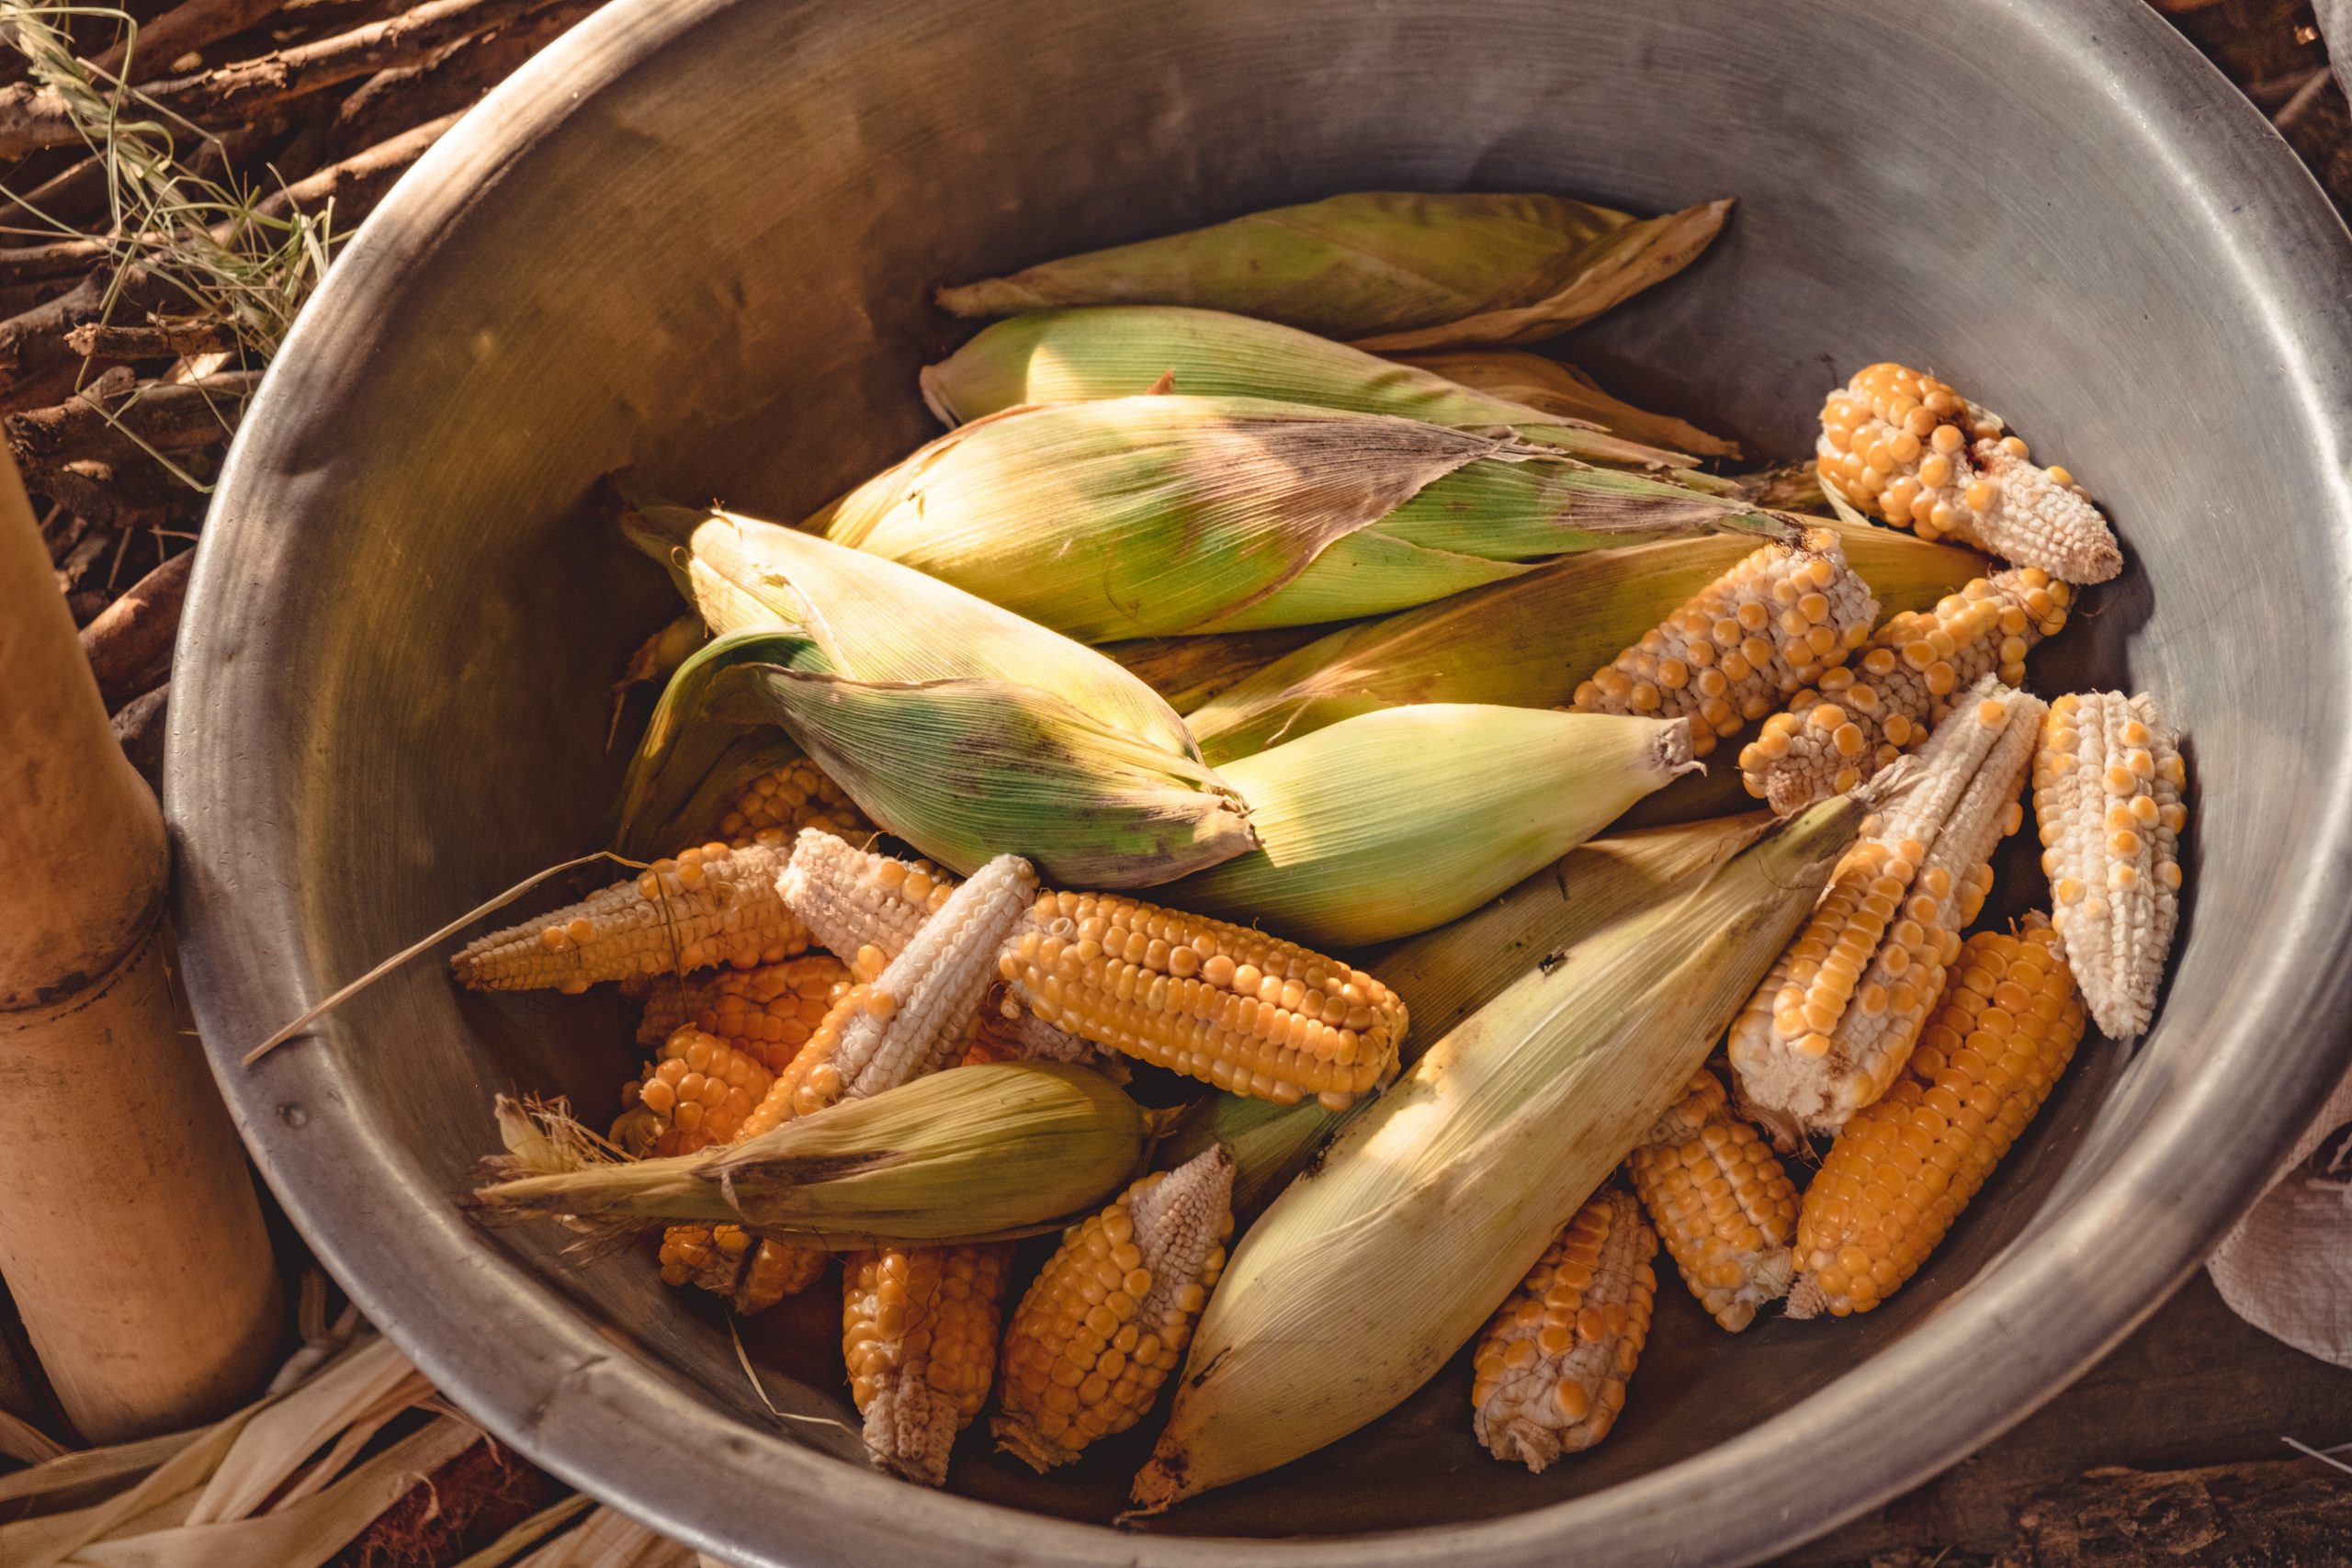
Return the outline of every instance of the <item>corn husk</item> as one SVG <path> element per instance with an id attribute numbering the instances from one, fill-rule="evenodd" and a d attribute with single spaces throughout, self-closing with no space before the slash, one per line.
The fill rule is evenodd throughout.
<path id="1" fill-rule="evenodd" d="M 1736 502 L 1631 473 L 1576 465 L 1507 431 L 1469 432 L 1396 418 L 1248 399 L 1164 395 L 1015 409 L 963 425 L 832 504 L 805 525 L 834 540 L 902 562 L 1082 641 L 1296 626 L 1383 613 L 1527 572 L 1533 559 L 1705 532 L 1784 537 L 1790 525 Z"/>
<path id="2" fill-rule="evenodd" d="M 1188 722 L 1215 766 L 1354 716 L 1407 703 L 1459 702 L 1551 707 L 1570 703 L 1577 685 L 1756 547 L 1752 538 L 1724 534 L 1571 557 L 1500 583 L 1330 635 L 1277 660 L 1195 709 Z M 1840 537 L 1849 564 L 1874 590 L 1884 615 L 1928 607 L 1991 567 L 1973 551 L 1927 542 L 1891 529 L 1823 519 Z"/>
<path id="3" fill-rule="evenodd" d="M 1694 891 L 1724 861 L 1756 840 L 1775 819 L 1761 811 L 1691 824 L 1610 835 L 1586 842 L 1476 910 L 1433 931 L 1356 955 L 1359 965 L 1379 976 L 1407 1005 L 1412 1026 L 1399 1052 L 1404 1065 L 1555 953 L 1566 953 L 1598 931 Z M 1155 1151 L 1154 1165 L 1170 1169 L 1217 1141 L 1227 1144 L 1237 1158 L 1236 1212 L 1247 1223 L 1306 1168 L 1348 1119 L 1363 1110 L 1332 1112 L 1312 1103 L 1287 1107 L 1228 1093 L 1199 1100 L 1173 1123 Z"/>
<path id="4" fill-rule="evenodd" d="M 1319 948 L 1355 948 L 1426 931 L 1465 914 L 1604 828 L 1637 799 L 1693 770 L 1688 722 L 1477 705 L 1432 704 L 1386 709 L 1351 719 L 1232 763 L 1227 781 L 1250 801 L 1259 848 L 1158 890 L 1157 901 L 1247 923 Z"/>
<path id="5" fill-rule="evenodd" d="M 1528 440 L 1587 461 L 1654 469 L 1686 468 L 1695 461 L 1689 452 L 1629 435 L 1587 415 L 1562 416 L 1281 324 L 1225 312 L 1169 306 L 1116 306 L 1041 310 L 994 323 L 920 376 L 925 401 L 950 427 L 1023 404 L 1086 401 L 1170 391 L 1196 396 L 1256 398 L 1408 418 L 1461 429 L 1510 427 Z"/>
<path id="6" fill-rule="evenodd" d="M 1504 348 L 1472 348 L 1399 355 L 1396 361 L 1495 399 L 1561 419 L 1590 422 L 1627 440 L 1704 457 L 1737 458 L 1739 445 L 1673 416 L 1649 412 L 1614 398 L 1577 367 L 1527 351 Z"/>
<path id="7" fill-rule="evenodd" d="M 1693 892 L 1609 924 L 1514 985 L 1435 1043 L 1399 1081 L 1340 1134 L 1312 1177 L 1291 1184 L 1241 1240 L 1195 1334 L 1170 1422 L 1134 1493 L 1145 1512 L 1294 1460 L 1354 1430 L 1412 1393 L 1471 1337 L 1702 1064 L 1752 987 L 1805 917 L 1836 857 L 1852 841 L 1870 805 L 1851 795 L 1815 806 L 1725 861 Z"/>
<path id="8" fill-rule="evenodd" d="M 1329 634 L 1329 627 L 1317 626 L 1238 633 L 1142 638 L 1102 644 L 1098 649 L 1157 691 L 1179 715 L 1189 714 L 1246 678 L 1294 650 Z"/>
<path id="9" fill-rule="evenodd" d="M 1536 341 L 1576 326 L 1690 263 L 1721 230 L 1731 204 L 1719 200 L 1650 220 L 1570 199 L 1543 195 L 1371 192 L 1263 211 L 1209 227 L 1047 262 L 1008 276 L 938 290 L 939 305 L 958 316 L 1006 315 L 1062 306 L 1169 303 L 1232 311 L 1385 349 Z"/>
<path id="10" fill-rule="evenodd" d="M 1067 1063 L 1020 1062 L 953 1068 L 788 1122 L 758 1138 L 685 1156 L 629 1162 L 598 1151 L 561 1112 L 534 1111 L 501 1098 L 499 1116 L 508 1155 L 486 1162 L 469 1204 L 494 1221 L 552 1214 L 591 1226 L 631 1226 L 679 1222 L 745 1224 L 781 1238 L 833 1249 L 1001 1239 L 1049 1230 L 1096 1209 L 1135 1175 L 1151 1130 L 1146 1113 L 1100 1073 Z"/>

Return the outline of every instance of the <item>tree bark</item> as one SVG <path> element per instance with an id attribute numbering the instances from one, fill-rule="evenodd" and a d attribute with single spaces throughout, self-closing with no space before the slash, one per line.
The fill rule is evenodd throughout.
<path id="1" fill-rule="evenodd" d="M 169 653 L 176 635 L 195 555 L 191 549 L 165 560 L 113 602 L 79 634 L 80 644 L 107 707 L 119 707 L 140 690 L 142 677 Z"/>
<path id="2" fill-rule="evenodd" d="M 110 75 L 119 73 L 127 56 L 132 60 L 131 80 L 143 82 L 165 75 L 180 57 L 214 41 L 240 33 L 282 8 L 287 0 L 187 0 L 142 26 L 138 31 L 91 60 L 90 63 Z"/>

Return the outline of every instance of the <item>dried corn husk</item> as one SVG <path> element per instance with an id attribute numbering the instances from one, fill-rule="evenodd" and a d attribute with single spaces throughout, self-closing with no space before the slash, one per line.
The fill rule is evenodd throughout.
<path id="1" fill-rule="evenodd" d="M 1072 305 L 1157 303 L 1202 307 L 1254 316 L 1383 349 L 1535 341 L 1577 325 L 1690 264 L 1723 226 L 1730 203 L 1719 200 L 1650 220 L 1570 199 L 1541 195 L 1371 192 L 1263 211 L 1216 225 L 1045 263 L 1006 277 L 938 290 L 940 306 L 959 316 L 1001 315 Z"/>
<path id="2" fill-rule="evenodd" d="M 1188 714 L 1267 665 L 1329 632 L 1329 627 L 1319 626 L 1225 634 L 1140 638 L 1100 645 L 1098 649 L 1150 685 L 1181 715 Z"/>
<path id="3" fill-rule="evenodd" d="M 1145 1112 L 1100 1073 L 1064 1063 L 1022 1062 L 957 1067 L 793 1120 L 757 1138 L 693 1155 L 629 1162 L 600 1149 L 560 1111 L 526 1109 L 502 1098 L 498 1113 L 509 1153 L 484 1163 L 470 1206 L 491 1219 L 557 1214 L 595 1225 L 633 1225 L 671 1221 L 747 1224 L 777 1237 L 839 1250 L 883 1244 L 979 1241 L 1037 1233 L 1097 1207 L 1136 1172 L 1150 1130 Z"/>
<path id="4" fill-rule="evenodd" d="M 1259 848 L 1159 890 L 1159 901 L 1232 919 L 1260 922 L 1273 932 L 1319 947 L 1358 947 L 1425 931 L 1464 915 L 1598 831 L 1642 796 L 1696 768 L 1687 722 L 1478 705 L 1428 704 L 1370 713 L 1234 762 L 1228 782 L 1250 801 Z"/>
<path id="5" fill-rule="evenodd" d="M 1576 465 L 1507 431 L 1469 432 L 1396 418 L 1250 399 L 1166 395 L 1019 408 L 965 424 L 840 500 L 805 525 L 838 542 L 893 558 L 1084 641 L 1299 625 L 1377 614 L 1527 572 L 1528 560 L 1704 532 L 1783 537 L 1788 525 L 1735 502 L 1626 472 Z"/>
<path id="6" fill-rule="evenodd" d="M 1702 1064 L 1742 1000 L 1807 913 L 1835 858 L 1852 840 L 1868 806 L 1854 795 L 1814 807 L 1722 863 L 1697 891 L 1609 924 L 1520 981 L 1437 1043 L 1331 1144 L 1314 1179 L 1291 1185 L 1243 1238 L 1196 1332 L 1169 1426 L 1135 1488 L 1146 1512 L 1295 1459 L 1352 1431 L 1408 1396 L 1466 1341 Z"/>
<path id="7" fill-rule="evenodd" d="M 1461 428 L 1510 427 L 1528 440 L 1591 462 L 1661 469 L 1687 468 L 1696 459 L 1665 444 L 1647 445 L 1587 415 L 1562 416 L 1289 327 L 1221 311 L 1167 306 L 1114 306 L 1042 310 L 989 326 L 946 359 L 924 368 L 920 380 L 927 404 L 950 427 L 1023 404 L 1088 401 L 1168 390 L 1195 396 L 1257 398 L 1401 417 Z"/>
<path id="8" fill-rule="evenodd" d="M 1627 919 L 1696 890 L 1718 866 L 1762 836 L 1775 818 L 1760 811 L 1690 824 L 1615 834 L 1588 841 L 1487 905 L 1442 927 L 1362 955 L 1407 1005 L 1413 1024 L 1399 1054 L 1405 1065 L 1521 978 L 1616 921 Z M 1155 1150 L 1154 1165 L 1170 1169 L 1217 1141 L 1227 1144 L 1237 1159 L 1235 1212 L 1247 1223 L 1305 1168 L 1355 1111 L 1333 1112 L 1313 1104 L 1284 1108 L 1240 1096 L 1218 1093 L 1200 1100 L 1172 1125 Z"/>
<path id="9" fill-rule="evenodd" d="M 1581 682 L 1756 547 L 1754 538 L 1724 534 L 1569 557 L 1498 584 L 1337 632 L 1283 657 L 1193 710 L 1188 720 L 1208 760 L 1218 765 L 1351 716 L 1398 705 L 1435 702 L 1498 703 L 1534 706 L 1566 705 Z M 1840 537 L 1849 566 L 1874 589 L 1883 615 L 1928 607 L 1989 568 L 1973 551 L 1927 543 L 1891 529 L 1823 519 Z"/>
<path id="10" fill-rule="evenodd" d="M 1576 366 L 1522 350 L 1490 348 L 1446 350 L 1396 355 L 1396 361 L 1492 397 L 1562 419 L 1590 422 L 1627 440 L 1702 456 L 1736 458 L 1741 453 L 1737 443 L 1711 434 L 1679 418 L 1645 411 L 1614 398 Z"/>

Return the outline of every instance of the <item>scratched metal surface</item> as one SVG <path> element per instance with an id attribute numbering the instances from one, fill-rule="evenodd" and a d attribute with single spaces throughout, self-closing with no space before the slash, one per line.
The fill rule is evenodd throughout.
<path id="1" fill-rule="evenodd" d="M 2346 778 L 2346 236 L 2298 165 L 2229 85 L 2133 0 L 1955 0 L 1934 7 L 1756 6 L 1722 0 L 1202 0 L 1187 6 L 1047 0 L 640 0 L 602 13 L 525 70 L 424 161 L 354 243 L 274 369 L 223 477 L 180 651 L 167 783 L 194 1003 L 255 1157 L 309 1239 L 374 1318 L 503 1440 L 653 1525 L 743 1563 L 976 1562 L 1207 1564 L 1679 1563 L 1753 1560 L 1888 1497 L 2010 1424 L 2127 1330 L 2202 1255 L 2342 1062 L 2352 781 Z M 1690 275 L 1576 337 L 1571 352 L 1618 386 L 1793 454 L 1832 375 L 1895 354 L 1969 386 L 2091 483 L 2120 521 L 2132 566 L 2040 660 L 2041 688 L 2090 681 L 2153 689 L 2192 737 L 2191 906 L 2162 1023 L 2132 1059 L 2098 1042 L 1927 1273 L 1870 1319 L 1717 1335 L 1672 1285 L 1624 1421 L 1603 1449 L 1531 1479 L 1473 1450 L 1460 1364 L 1357 1438 L 1125 1536 L 1102 1529 L 1148 1431 L 1044 1481 L 966 1441 L 949 1496 L 870 1474 L 842 1427 L 763 1416 L 718 1320 L 682 1304 L 631 1258 L 567 1264 L 540 1228 L 481 1233 L 454 1209 L 497 1089 L 561 1089 L 602 1111 L 631 1056 L 609 1003 L 458 997 L 430 962 L 401 974 L 249 1073 L 233 1055 L 323 991 L 527 870 L 589 846 L 618 768 L 601 750 L 608 683 L 669 591 L 577 509 L 597 473 L 634 462 L 658 485 L 786 517 L 821 501 L 929 434 L 911 378 L 947 332 L 923 302 L 930 284 L 1339 189 L 1560 189 L 1651 209 L 1729 192 L 1742 202 L 1728 235 Z M 786 1412 L 844 1418 L 828 1297 L 757 1328 L 769 1392 Z M 2004 896 L 2031 895 L 2023 853 Z"/>

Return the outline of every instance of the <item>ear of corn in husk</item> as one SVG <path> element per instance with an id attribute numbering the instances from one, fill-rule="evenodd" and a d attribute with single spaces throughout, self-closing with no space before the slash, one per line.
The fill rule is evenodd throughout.
<path id="1" fill-rule="evenodd" d="M 607 749 L 617 736 L 627 700 L 639 686 L 665 683 L 680 664 L 707 641 L 710 632 L 698 613 L 690 611 L 675 617 L 648 637 L 631 654 L 621 678 L 614 683 L 612 718 L 607 739 Z"/>
<path id="2" fill-rule="evenodd" d="M 994 1369 L 1002 1298 L 1012 1260 L 1010 1244 L 938 1247 L 888 1247 L 852 1254 L 844 1259 L 842 1328 L 844 1358 L 869 1451 L 877 1467 L 933 1487 L 944 1484 L 954 1438 L 985 1405 Z"/>
<path id="3" fill-rule="evenodd" d="M 1669 1110 L 1629 1157 L 1628 1168 L 1638 1195 L 1690 1292 L 1726 1332 L 1747 1327 L 1758 1308 L 1788 1292 L 1794 1269 L 1791 1246 L 1798 1213 L 1797 1195 L 1787 1171 L 1757 1132 L 1731 1111 L 1723 1084 L 1703 1068 L 1692 1078 L 1689 1094 Z"/>
<path id="4" fill-rule="evenodd" d="M 1736 458 L 1741 453 L 1737 443 L 1711 434 L 1679 418 L 1646 411 L 1612 397 L 1577 366 L 1519 349 L 1472 348 L 1397 355 L 1397 361 L 1498 400 L 1528 407 L 1560 419 L 1587 421 L 1625 439 L 1704 457 Z"/>
<path id="5" fill-rule="evenodd" d="M 1404 1006 L 1374 976 L 1260 931 L 1147 904 L 1110 893 L 1044 892 L 1002 949 L 1000 970 L 1013 1001 L 1064 1032 L 1227 1090 L 1288 1104 L 1312 1095 L 1329 1109 L 1342 1110 L 1388 1077 L 1408 1024 Z"/>
<path id="6" fill-rule="evenodd" d="M 950 894 L 869 979 L 844 991 L 749 1111 L 735 1119 L 732 1142 L 753 1140 L 783 1122 L 893 1089 L 947 1066 L 960 1055 L 993 976 L 996 950 L 1035 893 L 1034 871 L 1024 862 L 1001 856 Z M 660 1261 L 665 1280 L 730 1292 L 739 1310 L 754 1313 L 815 1282 L 823 1258 L 776 1237 L 754 1237 L 740 1228 L 673 1227 L 663 1237 Z"/>
<path id="7" fill-rule="evenodd" d="M 1991 886 L 1990 854 L 2023 819 L 2018 797 L 2040 733 L 2043 704 L 1987 676 L 1966 694 L 1918 753 L 1917 780 L 1865 827 L 1861 840 L 1838 865 L 1805 928 L 1758 987 L 1730 1032 L 1728 1048 L 1745 1107 L 1815 1132 L 1834 1132 L 1887 1089 L 1914 1047 L 1922 1021 L 1940 993 L 1963 929 L 1974 919 Z"/>
<path id="8" fill-rule="evenodd" d="M 2030 462 L 2025 441 L 2004 434 L 2003 421 L 1932 377 L 1889 362 L 1865 367 L 1826 401 L 1816 450 L 1822 478 L 1852 503 L 1928 537 L 1955 536 L 2020 566 L 2034 567 L 2067 582 L 2088 584 L 2109 581 L 2121 570 L 2121 554 L 2107 521 L 2064 469 L 2045 469 Z"/>
<path id="9" fill-rule="evenodd" d="M 1313 1178 L 1290 1186 L 1242 1239 L 1198 1330 L 1168 1427 L 1134 1492 L 1147 1511 L 1287 1461 L 1351 1432 L 1408 1396 L 1470 1337 L 1685 1085 L 1751 986 L 1803 919 L 1831 865 L 1853 840 L 1866 805 L 1844 796 L 1813 808 L 1724 862 L 1697 890 L 1605 926 L 1510 988 L 1441 1040 L 1336 1139 Z"/>
<path id="10" fill-rule="evenodd" d="M 716 841 L 657 862 L 636 876 L 543 917 L 492 932 L 469 943 L 451 958 L 452 973 L 468 988 L 490 990 L 550 988 L 575 995 L 598 982 L 674 974 L 722 964 L 742 968 L 777 963 L 808 949 L 808 932 L 775 889 L 790 852 L 782 840 L 732 848 Z"/>
<path id="11" fill-rule="evenodd" d="M 1898 615 L 1889 620 L 1850 664 L 1824 675 L 1816 688 L 1800 693 L 1786 710 L 1772 716 L 1738 757 L 1747 793 L 1785 813 L 1821 796 L 1851 788 L 1926 739 L 1957 701 L 1989 674 L 2012 686 L 2023 682 L 2025 655 L 2039 640 L 2062 629 L 2074 597 L 2072 588 L 2034 568 L 2015 568 L 1971 582 L 1925 613 Z"/>
<path id="12" fill-rule="evenodd" d="M 1755 813 L 1593 839 L 1475 911 L 1434 931 L 1385 946 L 1363 957 L 1407 1007 L 1413 1024 L 1398 1053 L 1404 1064 L 1529 973 L 1555 962 L 1599 930 L 1693 892 L 1723 863 L 1770 829 L 1770 815 Z M 1199 1100 L 1168 1129 L 1156 1151 L 1156 1162 L 1168 1168 L 1221 1142 L 1237 1156 L 1235 1210 L 1245 1221 L 1260 1212 L 1311 1163 L 1352 1112 L 1304 1104 L 1288 1108 L 1227 1093 Z"/>
<path id="13" fill-rule="evenodd" d="M 1520 1461 L 1536 1473 L 1562 1454 L 1589 1449 L 1605 1438 L 1625 1402 L 1626 1388 L 1648 1334 L 1657 1284 L 1651 1263 L 1659 1244 L 1632 1196 L 1611 1189 L 1595 1195 L 1571 1220 L 1491 1320 L 1474 1351 L 1473 1408 L 1475 1434 L 1498 1459 Z"/>
<path id="14" fill-rule="evenodd" d="M 2052 919 L 2088 1008 L 2104 1033 L 2121 1042 L 2147 1030 L 2177 918 L 2182 881 L 2177 841 L 2187 821 L 2185 765 L 2173 730 L 2146 694 L 2091 693 L 2059 696 L 2051 705 L 2034 765 L 2034 807 L 2052 900 Z"/>
<path id="15" fill-rule="evenodd" d="M 1564 332 L 1686 266 L 1720 231 L 1730 203 L 1719 200 L 1650 220 L 1552 196 L 1371 192 L 1266 210 L 1216 225 L 1045 263 L 1004 277 L 938 290 L 938 303 L 956 316 L 1003 315 L 1068 305 L 1182 304 L 1255 316 L 1387 351 L 1452 344 L 1530 342 Z"/>
<path id="16" fill-rule="evenodd" d="M 1160 890 L 1167 903 L 1230 919 L 1261 920 L 1272 929 L 1323 946 L 1354 948 L 1426 931 L 1470 911 L 1602 829 L 1639 798 L 1695 767 L 1688 721 L 1472 705 L 1430 704 L 1370 713 L 1227 765 L 1227 778 L 1250 803 L 1260 848 Z"/>
<path id="17" fill-rule="evenodd" d="M 1690 718 L 1695 756 L 1711 755 L 1718 739 L 1730 737 L 1838 666 L 1869 637 L 1880 609 L 1869 585 L 1849 569 L 1836 531 L 1811 527 L 1792 543 L 1768 545 L 1748 555 L 1579 684 L 1572 698 L 1577 711 Z"/>
<path id="18" fill-rule="evenodd" d="M 1075 1460 L 1093 1440 L 1126 1430 L 1146 1416 L 1184 1349 L 1203 1306 L 1222 1273 L 1233 1224 L 1230 1198 L 1235 1161 L 1222 1147 L 1213 1147 L 1174 1169 L 1143 1177 L 1109 1207 L 1070 1230 L 1023 1297 L 1008 1327 L 1003 1347 L 1002 1410 L 991 1426 L 999 1446 L 1041 1472 Z"/>
<path id="19" fill-rule="evenodd" d="M 2084 1017 L 2061 940 L 2043 918 L 2034 913 L 2013 933 L 1982 932 L 1967 941 L 1951 966 L 1952 982 L 1905 1068 L 1883 1097 L 1855 1114 L 1840 1131 L 1805 1193 L 1797 1230 L 1797 1256 L 1803 1270 L 1789 1299 L 1792 1317 L 1870 1311 L 1915 1273 L 2044 1101 L 2084 1034 Z"/>
<path id="20" fill-rule="evenodd" d="M 1429 702 L 1483 702 L 1531 706 L 1566 705 L 1584 679 L 1758 548 L 1754 539 L 1723 535 L 1567 557 L 1511 580 L 1339 631 L 1282 658 L 1192 711 L 1190 723 L 1214 766 L 1381 706 Z M 1838 536 L 1849 566 L 1890 613 L 1929 607 L 1984 570 L 1987 563 L 1971 551 L 1924 543 L 1890 530 L 1823 520 L 1819 525 Z"/>
<path id="21" fill-rule="evenodd" d="M 471 1206 L 488 1219 L 566 1214 L 585 1222 L 633 1225 L 677 1221 L 742 1224 L 808 1246 L 853 1250 L 888 1242 L 917 1244 L 976 1242 L 1029 1235 L 1086 1211 L 1131 1177 L 1145 1152 L 1149 1124 L 1143 1111 L 1098 1073 L 1066 1064 L 1031 1062 L 960 1067 L 784 1123 L 751 1141 L 668 1159 L 597 1162 L 575 1154 L 551 1168 L 514 1155 L 489 1163 Z"/>
<path id="22" fill-rule="evenodd" d="M 1526 561 L 1685 534 L 1726 531 L 1778 538 L 1788 526 L 1739 502 L 1629 472 L 1584 467 L 1505 430 L 1465 431 L 1396 418 L 1258 400 L 1175 394 L 1015 409 L 961 426 L 838 501 L 806 524 L 832 540 L 902 562 L 1072 637 L 1091 641 L 1332 622 L 1408 606 L 1524 572 Z"/>
<path id="23" fill-rule="evenodd" d="M 722 636 L 680 671 L 631 773 L 630 795 L 657 793 L 670 739 L 705 725 L 781 725 L 876 823 L 956 871 L 969 872 L 1000 853 L 1021 852 L 1060 879 L 1113 886 L 1147 886 L 1228 860 L 1254 844 L 1240 798 L 1197 759 L 1141 740 L 1042 688 L 988 679 L 866 682 L 808 669 L 813 645 L 786 634 L 747 632 Z"/>
<path id="24" fill-rule="evenodd" d="M 1225 312 L 1162 305 L 1049 310 L 1016 316 L 987 328 L 946 359 L 923 369 L 920 384 L 931 410 L 950 426 L 1024 404 L 1083 401 L 1149 394 L 1166 378 L 1171 390 L 1193 396 L 1267 399 L 1466 428 L 1510 427 L 1526 439 L 1586 461 L 1660 469 L 1689 467 L 1695 459 L 1681 451 L 1645 444 L 1581 417 L 1563 418 L 1294 328 Z"/>

